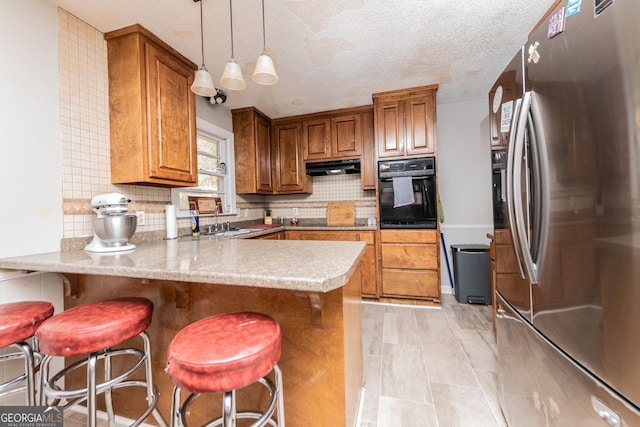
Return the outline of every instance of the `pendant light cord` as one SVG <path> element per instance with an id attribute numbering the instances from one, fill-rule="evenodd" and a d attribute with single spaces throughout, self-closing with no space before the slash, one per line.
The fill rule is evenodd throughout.
<path id="1" fill-rule="evenodd" d="M 230 5 L 230 20 L 231 40 L 231 58 L 235 60 L 234 55 L 233 34 L 233 21 L 232 4 L 232 0 L 229 1 Z"/>
<path id="2" fill-rule="evenodd" d="M 262 10 L 263 30 L 263 53 L 266 52 L 266 40 L 265 21 L 265 17 L 264 0 L 262 0 Z"/>
<path id="3" fill-rule="evenodd" d="M 201 39 L 201 48 L 202 64 L 202 68 L 205 68 L 204 50 L 203 33 L 203 11 L 202 6 L 203 0 L 197 0 L 200 4 L 200 9 Z"/>

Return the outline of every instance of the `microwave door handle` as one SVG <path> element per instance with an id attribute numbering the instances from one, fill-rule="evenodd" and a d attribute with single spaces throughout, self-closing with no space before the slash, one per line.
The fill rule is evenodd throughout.
<path id="1" fill-rule="evenodd" d="M 522 258 L 519 253 L 520 249 L 518 235 L 516 228 L 514 201 L 514 154 L 516 142 L 516 133 L 519 115 L 522 99 L 517 99 L 514 104 L 507 153 L 507 165 L 506 188 L 507 216 L 515 254 L 518 262 L 517 262 L 521 277 L 525 278 L 524 271 L 521 260 Z"/>

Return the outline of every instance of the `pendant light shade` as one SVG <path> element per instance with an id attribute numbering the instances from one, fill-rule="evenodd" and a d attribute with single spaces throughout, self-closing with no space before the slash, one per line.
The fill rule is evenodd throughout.
<path id="1" fill-rule="evenodd" d="M 202 5 L 203 0 L 194 0 L 200 2 L 201 41 L 202 66 L 196 71 L 194 81 L 191 87 L 191 91 L 198 95 L 205 97 L 215 96 L 216 92 L 212 77 L 205 67 L 204 54 L 203 18 Z"/>
<path id="2" fill-rule="evenodd" d="M 243 77 L 241 67 L 233 57 L 227 62 L 223 74 L 220 79 L 221 85 L 227 89 L 232 90 L 242 90 L 246 88 L 246 83 Z"/>
<path id="3" fill-rule="evenodd" d="M 279 80 L 272 58 L 268 54 L 266 48 L 266 36 L 265 23 L 264 0 L 262 0 L 263 36 L 263 53 L 257 58 L 255 70 L 252 75 L 252 79 L 257 83 L 263 85 L 271 85 L 276 84 Z"/>
<path id="4" fill-rule="evenodd" d="M 231 53 L 231 57 L 225 66 L 224 72 L 220 80 L 221 85 L 225 88 L 231 90 L 242 90 L 246 88 L 246 83 L 243 77 L 241 68 L 234 58 L 233 37 L 233 23 L 232 4 L 232 0 L 229 0 L 230 6 Z"/>
<path id="5" fill-rule="evenodd" d="M 272 85 L 278 83 L 279 78 L 275 70 L 274 64 L 272 59 L 265 51 L 259 56 L 257 60 L 255 69 L 252 75 L 252 78 L 256 83 L 264 85 Z"/>
<path id="6" fill-rule="evenodd" d="M 196 71 L 195 76 L 194 82 L 191 86 L 191 91 L 198 95 L 205 97 L 210 97 L 216 95 L 216 90 L 214 84 L 213 79 L 211 75 L 206 68 L 202 67 Z"/>

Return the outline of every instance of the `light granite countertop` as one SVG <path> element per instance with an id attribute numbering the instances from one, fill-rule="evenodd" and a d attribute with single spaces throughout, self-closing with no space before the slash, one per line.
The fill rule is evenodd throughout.
<path id="1" fill-rule="evenodd" d="M 365 247 L 366 242 L 350 242 L 267 240 L 202 236 L 198 238 L 186 237 L 174 240 L 164 240 L 139 244 L 134 251 L 108 254 L 94 254 L 79 250 L 56 252 L 9 258 L 0 258 L 0 269 L 61 273 L 101 275 L 188 282 L 223 284 L 314 292 L 327 292 L 345 285 L 357 267 Z M 251 233 L 252 237 L 261 233 Z"/>

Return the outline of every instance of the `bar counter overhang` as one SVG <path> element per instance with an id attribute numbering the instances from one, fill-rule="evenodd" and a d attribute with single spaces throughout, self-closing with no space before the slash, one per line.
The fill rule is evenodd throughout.
<path id="1" fill-rule="evenodd" d="M 188 238 L 140 244 L 133 252 L 98 255 L 79 250 L 0 259 L 0 268 L 30 272 L 35 271 L 61 274 L 65 285 L 65 309 L 86 303 L 115 297 L 142 296 L 154 302 L 153 320 L 147 331 L 151 337 L 154 381 L 160 390 L 159 411 L 169 420 L 172 384 L 164 369 L 168 344 L 180 329 L 201 318 L 224 312 L 253 311 L 268 314 L 280 323 L 283 333 L 282 355 L 280 363 L 283 373 L 286 422 L 288 426 L 353 426 L 356 421 L 362 386 L 362 353 L 359 263 L 365 247 L 365 242 L 343 242 L 194 238 Z M 123 390 L 115 390 L 114 399 L 117 413 L 134 419 L 139 410 Z M 217 407 L 208 408 L 194 407 L 193 426 L 216 415 Z M 248 391 L 239 395 L 239 406 L 257 405 L 264 397 L 258 392 Z M 84 380 L 80 375 L 69 379 L 69 384 L 82 384 Z"/>

